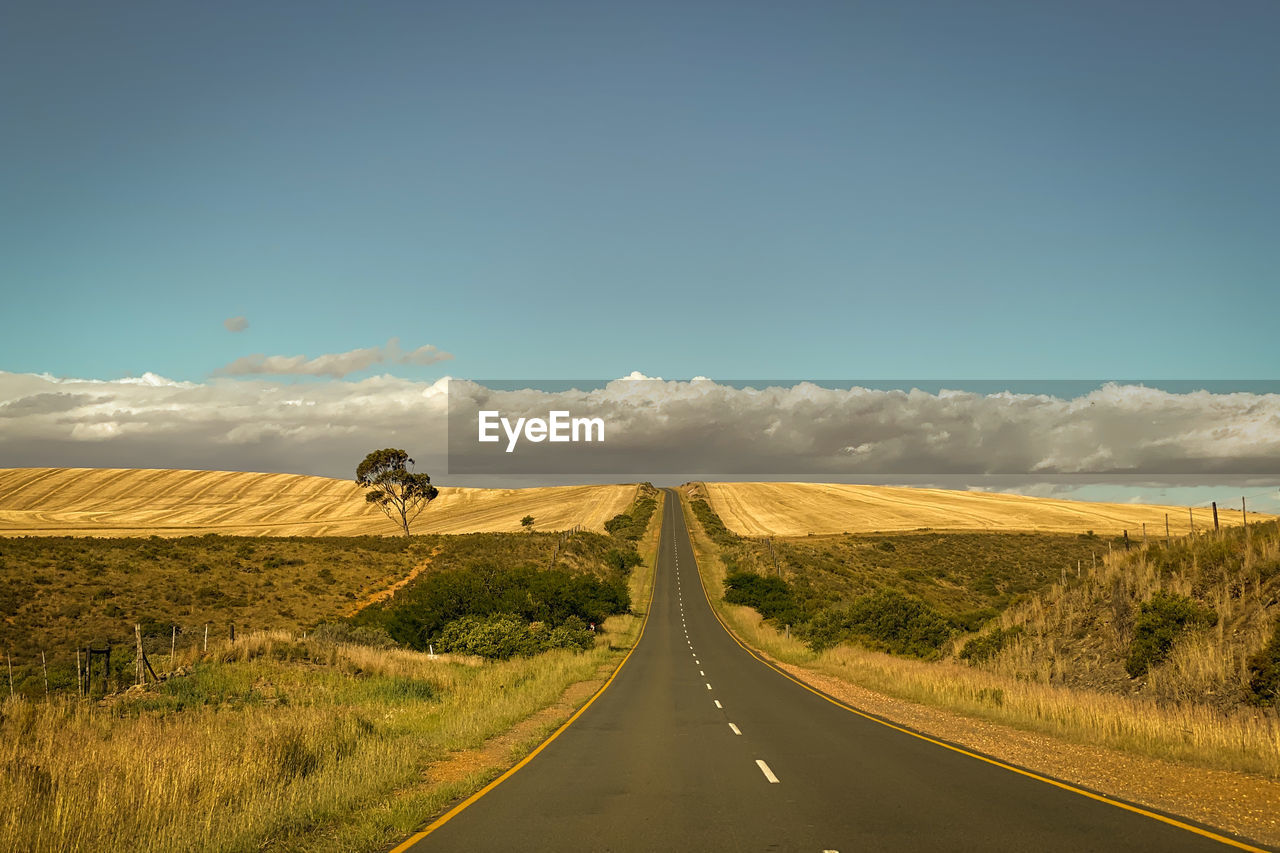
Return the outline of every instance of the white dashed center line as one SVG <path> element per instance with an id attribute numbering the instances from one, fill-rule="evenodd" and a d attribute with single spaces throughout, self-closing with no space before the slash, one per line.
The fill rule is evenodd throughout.
<path id="1" fill-rule="evenodd" d="M 718 709 L 722 709 L 723 707 L 720 701 L 718 700 L 713 700 L 715 701 L 715 705 Z"/>
<path id="2" fill-rule="evenodd" d="M 756 764 L 769 782 L 774 784 L 779 783 L 779 779 L 768 766 L 765 761 L 757 759 Z"/>
<path id="3" fill-rule="evenodd" d="M 729 723 L 728 725 L 735 735 L 741 735 L 742 733 L 738 727 L 734 723 Z"/>
<path id="4" fill-rule="evenodd" d="M 711 688 L 713 687 L 709 684 L 711 683 L 706 683 L 706 688 L 709 690 L 713 689 Z"/>

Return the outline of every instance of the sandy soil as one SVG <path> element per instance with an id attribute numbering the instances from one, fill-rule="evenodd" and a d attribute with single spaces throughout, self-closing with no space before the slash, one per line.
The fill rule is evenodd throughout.
<path id="1" fill-rule="evenodd" d="M 173 536 L 213 533 L 232 535 L 332 535 L 395 534 L 399 528 L 363 500 L 363 492 L 353 481 L 300 475 L 177 470 L 28 468 L 0 470 L 0 535 Z M 602 531 L 604 522 L 630 505 L 637 491 L 635 484 L 514 489 L 441 488 L 439 497 L 419 516 L 412 529 L 416 533 L 508 532 L 521 530 L 519 520 L 526 514 L 535 517 L 535 529 L 556 530 L 578 525 Z"/>
<path id="2" fill-rule="evenodd" d="M 704 491 L 712 507 L 730 529 L 741 535 L 793 536 L 918 529 L 1067 532 L 1094 532 L 1113 535 L 1127 529 L 1130 536 L 1141 540 L 1144 522 L 1149 536 L 1164 537 L 1167 514 L 1171 535 L 1187 534 L 1191 523 L 1188 507 L 1085 502 L 985 492 L 966 492 L 919 488 L 803 483 L 704 483 L 692 488 Z M 1196 530 L 1211 529 L 1213 521 L 1211 508 L 1194 509 Z M 1241 515 L 1238 505 L 1234 510 L 1218 507 L 1222 525 L 1240 525 Z M 1271 518 L 1250 512 L 1250 521 Z"/>

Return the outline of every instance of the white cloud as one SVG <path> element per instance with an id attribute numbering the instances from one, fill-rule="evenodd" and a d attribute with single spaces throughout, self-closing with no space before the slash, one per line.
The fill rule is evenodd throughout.
<path id="1" fill-rule="evenodd" d="M 249 326 L 249 322 L 245 316 L 241 315 L 224 320 L 224 326 L 229 332 L 238 333 L 245 331 Z"/>
<path id="2" fill-rule="evenodd" d="M 356 381 L 329 379 L 300 385 L 254 378 L 180 382 L 153 375 L 107 381 L 0 372 L 0 466 L 182 467 L 304 472 L 347 477 L 368 450 L 389 446 L 405 447 L 433 476 L 445 469 L 447 396 L 494 404 L 506 414 L 544 416 L 551 407 L 605 417 L 614 464 L 652 467 L 652 473 L 731 478 L 875 479 L 1008 477 L 1026 479 L 1129 477 L 1165 483 L 1202 482 L 1205 477 L 1276 477 L 1280 448 L 1280 394 L 1172 394 L 1150 388 L 1110 385 L 1071 400 L 1045 395 L 827 389 L 811 384 L 739 389 L 709 381 L 617 380 L 598 390 L 549 394 L 534 390 L 501 392 L 446 377 L 429 383 L 382 375 Z"/>
<path id="3" fill-rule="evenodd" d="M 214 372 L 219 376 L 277 375 L 304 375 L 340 379 L 384 362 L 422 366 L 452 359 L 453 355 L 430 345 L 425 345 L 407 353 L 402 351 L 397 338 L 391 338 L 385 347 L 363 348 L 335 354 L 326 354 L 311 358 L 302 355 L 288 356 L 255 354 L 239 358 Z"/>

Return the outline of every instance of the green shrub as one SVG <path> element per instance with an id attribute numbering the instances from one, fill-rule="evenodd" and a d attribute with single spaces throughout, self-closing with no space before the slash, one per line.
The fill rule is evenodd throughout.
<path id="1" fill-rule="evenodd" d="M 382 626 L 359 625 L 343 622 L 323 623 L 316 626 L 310 636 L 318 641 L 366 646 L 377 648 L 390 648 L 396 646 L 396 642 Z"/>
<path id="2" fill-rule="evenodd" d="M 381 624 L 396 641 L 415 649 L 425 650 L 448 624 L 467 616 L 483 619 L 498 614 L 514 615 L 525 623 L 543 623 L 552 627 L 563 625 L 570 617 L 599 624 L 609 615 L 625 613 L 630 610 L 630 596 L 625 578 L 619 575 L 603 579 L 559 569 L 541 570 L 532 566 L 503 567 L 482 563 L 465 568 L 445 570 L 425 575 L 398 593 L 385 607 L 369 607 L 356 618 L 362 624 Z"/>
<path id="3" fill-rule="evenodd" d="M 1126 662 L 1126 670 L 1131 677 L 1138 677 L 1167 658 L 1176 639 L 1188 629 L 1214 626 L 1218 619 L 1217 613 L 1188 597 L 1158 592 L 1141 605 L 1140 613 L 1134 627 L 1134 635 Z"/>
<path id="4" fill-rule="evenodd" d="M 632 568 L 643 563 L 643 559 L 635 548 L 614 548 L 605 553 L 604 561 L 612 569 L 616 570 L 624 575 L 628 575 Z"/>
<path id="5" fill-rule="evenodd" d="M 441 632 L 438 641 L 438 647 L 440 651 L 482 656 L 488 658 L 504 659 L 519 655 L 531 655 L 541 650 L 528 624 L 513 614 L 498 614 L 486 617 L 466 616 L 448 623 Z"/>
<path id="6" fill-rule="evenodd" d="M 1024 633 L 1022 626 L 1016 626 L 1007 630 L 998 628 L 987 634 L 968 640 L 959 654 L 960 658 L 975 663 L 981 663 L 994 657 L 1007 645 L 1009 641 Z"/>
<path id="7" fill-rule="evenodd" d="M 764 617 L 780 624 L 797 624 L 804 621 L 804 613 L 790 586 L 784 579 L 774 576 L 764 576 L 751 572 L 735 572 L 727 575 L 724 580 L 725 590 L 724 598 L 727 602 L 753 607 Z"/>
<path id="8" fill-rule="evenodd" d="M 637 541 L 642 537 L 656 508 L 657 504 L 655 497 L 647 493 L 640 495 L 628 510 L 615 516 L 605 523 L 605 529 L 612 536 L 629 541 Z"/>
<path id="9" fill-rule="evenodd" d="M 706 533 L 717 544 L 723 546 L 737 541 L 738 537 L 728 529 L 720 518 L 706 501 L 700 498 L 689 501 L 691 509 Z"/>
<path id="10" fill-rule="evenodd" d="M 873 648 L 897 654 L 923 658 L 936 657 L 943 644 L 949 639 L 952 629 L 947 620 L 927 603 L 891 588 L 857 598 L 844 609 L 832 608 L 818 614 L 805 629 L 805 636 L 812 649 L 819 651 L 847 640 L 857 640 Z"/>
<path id="11" fill-rule="evenodd" d="M 1280 706 L 1280 620 L 1278 620 L 1273 635 L 1267 644 L 1247 661 L 1250 675 L 1250 701 L 1261 706 Z"/>

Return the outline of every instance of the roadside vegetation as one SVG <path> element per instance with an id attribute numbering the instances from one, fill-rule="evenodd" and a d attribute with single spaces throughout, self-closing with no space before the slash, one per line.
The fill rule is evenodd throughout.
<path id="1" fill-rule="evenodd" d="M 176 644 L 169 660 L 172 627 L 166 623 L 162 653 L 147 647 L 162 680 L 134 688 L 132 647 L 124 644 L 105 696 L 96 676 L 92 700 L 78 697 L 74 671 L 45 698 L 38 664 L 20 679 L 21 691 L 0 701 L 0 849 L 18 851 L 98 851 L 381 850 L 406 837 L 450 803 L 482 786 L 571 714 L 635 643 L 648 605 L 658 533 L 651 509 L 636 539 L 589 533 L 530 533 L 354 539 L 53 540 L 54 549 L 32 548 L 30 540 L 0 540 L 6 586 L 21 578 L 33 563 L 83 579 L 83 591 L 104 585 L 99 578 L 137 580 L 111 598 L 165 613 L 170 585 L 192 585 L 186 566 L 193 557 L 209 565 L 195 579 L 257 567 L 250 580 L 267 579 L 295 612 L 289 628 L 238 630 L 235 638 Z M 396 639 L 379 620 L 347 616 L 366 596 L 417 568 L 423 569 L 388 598 L 363 608 L 386 614 L 408 610 L 435 577 L 501 580 L 507 593 L 538 591 L 547 610 L 523 611 L 503 592 L 419 638 L 441 637 L 459 650 L 435 655 Z M 336 589 L 302 614 L 303 586 L 324 567 L 332 572 Z M 215 615 L 243 620 L 257 603 L 251 587 Z M 103 633 L 134 624 L 131 616 L 106 617 L 94 602 L 79 615 L 96 614 Z M 18 612 L 35 627 L 44 603 L 27 596 Z M 365 580 L 352 596 L 341 589 L 344 578 Z M 104 567 L 85 572 L 75 560 L 100 561 Z M 603 600 L 574 596 L 582 590 L 612 595 Z M 592 632 L 582 613 L 603 616 Z"/>
<path id="2" fill-rule="evenodd" d="M 1276 711 L 1280 669 L 1280 525 L 1270 522 L 1135 547 L 1130 551 L 1096 538 L 1003 534 L 905 534 L 900 536 L 808 537 L 771 543 L 732 536 L 697 499 L 686 503 L 704 582 L 721 614 L 746 643 L 772 656 L 891 696 L 1077 741 L 1206 766 L 1280 778 L 1280 719 Z"/>
<path id="3" fill-rule="evenodd" d="M 953 637 L 981 628 L 1010 606 L 1058 583 L 1074 583 L 1114 546 L 1123 547 L 1123 539 L 1109 541 L 1093 534 L 940 532 L 926 531 L 892 534 L 851 534 L 789 538 L 746 538 L 730 532 L 706 501 L 695 498 L 688 505 L 716 549 L 727 574 L 725 600 L 754 607 L 776 626 L 811 643 L 816 650 L 853 639 L 878 649 L 925 658 L 941 658 Z"/>

